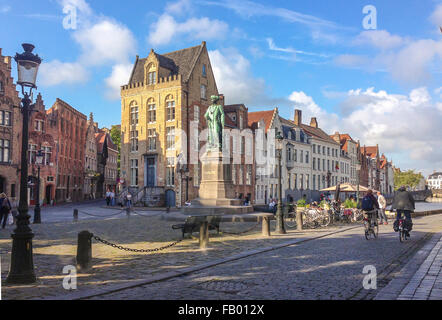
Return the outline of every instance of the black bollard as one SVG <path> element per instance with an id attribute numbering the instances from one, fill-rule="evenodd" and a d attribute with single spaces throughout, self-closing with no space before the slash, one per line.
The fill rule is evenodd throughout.
<path id="1" fill-rule="evenodd" d="M 76 222 L 78 221 L 78 209 L 74 209 L 73 214 L 73 221 Z"/>
<path id="2" fill-rule="evenodd" d="M 203 249 L 207 247 L 209 242 L 209 230 L 208 223 L 209 222 L 205 221 L 201 223 L 200 228 L 200 232 L 199 237 L 200 235 L 199 241 L 199 245 L 201 249 Z"/>
<path id="3" fill-rule="evenodd" d="M 92 240 L 93 234 L 88 231 L 83 231 L 78 234 L 77 256 L 76 259 L 77 266 L 77 270 L 82 271 L 89 270 L 92 266 Z"/>

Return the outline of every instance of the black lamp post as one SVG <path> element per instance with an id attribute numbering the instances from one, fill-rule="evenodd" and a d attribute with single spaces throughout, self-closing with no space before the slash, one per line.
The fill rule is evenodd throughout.
<path id="1" fill-rule="evenodd" d="M 22 93 L 24 97 L 22 101 L 23 124 L 22 133 L 22 144 L 19 205 L 18 209 L 19 213 L 17 217 L 16 228 L 11 236 L 13 240 L 12 247 L 10 270 L 6 282 L 12 284 L 28 284 L 33 283 L 37 280 L 34 271 L 32 241 L 34 235 L 29 225 L 28 204 L 27 187 L 28 189 L 28 145 L 29 115 L 31 107 L 32 89 L 37 89 L 36 80 L 39 66 L 42 60 L 39 56 L 32 53 L 34 46 L 31 44 L 23 44 L 24 53 L 20 54 L 16 53 L 15 60 L 17 62 L 18 74 L 18 78 L 17 82 L 22 88 Z"/>
<path id="2" fill-rule="evenodd" d="M 42 165 L 44 156 L 41 150 L 39 150 L 36 155 L 35 158 L 35 163 L 37 167 L 38 174 L 37 181 L 37 185 L 36 204 L 34 210 L 34 224 L 40 224 L 41 222 L 41 218 L 40 197 L 40 166 Z"/>
<path id="3" fill-rule="evenodd" d="M 360 188 L 360 177 L 361 165 L 359 161 L 356 164 L 357 180 L 357 204 L 359 204 Z"/>
<path id="4" fill-rule="evenodd" d="M 279 131 L 276 136 L 276 153 L 278 160 L 279 169 L 278 184 L 278 202 L 276 215 L 277 221 L 276 228 L 275 232 L 279 234 L 286 234 L 285 226 L 284 222 L 283 213 L 282 190 L 282 161 L 283 141 L 283 137 Z"/>

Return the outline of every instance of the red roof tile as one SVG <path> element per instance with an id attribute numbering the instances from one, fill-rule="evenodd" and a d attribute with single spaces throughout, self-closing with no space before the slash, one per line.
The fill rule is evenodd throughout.
<path id="1" fill-rule="evenodd" d="M 258 122 L 262 120 L 264 120 L 265 126 L 265 132 L 267 133 L 274 115 L 276 109 L 272 110 L 262 111 L 256 112 L 252 112 L 248 113 L 248 126 L 251 128 L 256 128 Z"/>

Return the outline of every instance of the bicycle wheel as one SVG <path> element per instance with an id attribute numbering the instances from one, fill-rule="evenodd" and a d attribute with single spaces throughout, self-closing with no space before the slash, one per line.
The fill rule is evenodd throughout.
<path id="1" fill-rule="evenodd" d="M 379 227 L 377 223 L 373 228 L 372 231 L 373 229 L 373 234 L 374 238 L 378 238 L 379 231 Z"/>
<path id="2" fill-rule="evenodd" d="M 288 228 L 296 228 L 297 226 L 296 218 L 296 214 L 295 213 L 291 213 L 284 217 L 285 224 L 286 224 Z"/>
<path id="3" fill-rule="evenodd" d="M 369 240 L 370 238 L 370 231 L 369 226 L 367 221 L 364 221 L 364 231 L 366 240 Z"/>
<path id="4" fill-rule="evenodd" d="M 331 220 L 330 215 L 326 213 L 322 213 L 322 226 L 325 227 L 326 227 L 330 224 Z"/>
<path id="5" fill-rule="evenodd" d="M 405 241 L 405 231 L 401 230 L 399 232 L 399 239 L 401 243 Z"/>

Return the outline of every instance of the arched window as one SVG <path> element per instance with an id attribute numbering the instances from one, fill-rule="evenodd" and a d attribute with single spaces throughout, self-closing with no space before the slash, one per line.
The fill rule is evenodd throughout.
<path id="1" fill-rule="evenodd" d="M 156 83 L 156 67 L 152 62 L 151 65 L 150 63 L 146 69 L 147 75 L 147 83 L 148 85 L 152 85 Z"/>
<path id="2" fill-rule="evenodd" d="M 166 97 L 166 119 L 167 121 L 171 121 L 175 120 L 175 102 L 172 95 L 170 95 Z"/>
<path id="3" fill-rule="evenodd" d="M 136 102 L 134 100 L 130 105 L 130 119 L 131 125 L 137 125 L 138 123 L 138 106 Z"/>
<path id="4" fill-rule="evenodd" d="M 156 106 L 155 102 L 153 98 L 150 98 L 148 101 L 148 122 L 151 123 L 155 123 L 156 121 Z"/>

